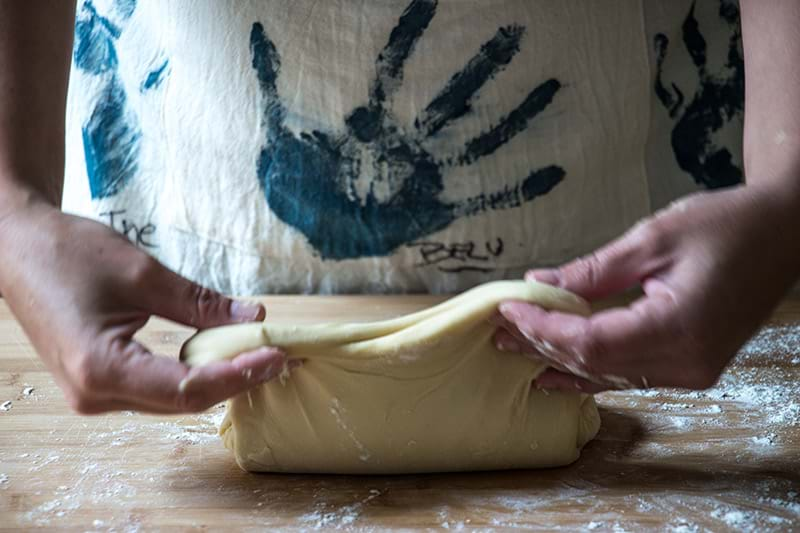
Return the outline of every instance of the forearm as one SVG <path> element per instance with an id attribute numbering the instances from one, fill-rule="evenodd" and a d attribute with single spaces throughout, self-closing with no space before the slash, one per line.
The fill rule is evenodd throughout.
<path id="1" fill-rule="evenodd" d="M 800 56 L 800 4 L 795 0 L 743 0 L 741 4 L 746 83 L 744 149 L 745 172 L 748 186 L 773 189 L 776 202 L 786 205 L 800 217 L 800 72 L 797 68 L 797 60 Z"/>
<path id="2" fill-rule="evenodd" d="M 68 0 L 4 0 L 0 5 L 0 219 L 10 211 L 31 202 L 46 202 L 54 206 L 60 205 L 63 182 L 64 152 L 64 118 L 74 22 L 75 2 Z"/>

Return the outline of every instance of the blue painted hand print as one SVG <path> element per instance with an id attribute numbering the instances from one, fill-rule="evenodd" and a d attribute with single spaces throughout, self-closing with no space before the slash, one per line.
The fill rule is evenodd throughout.
<path id="1" fill-rule="evenodd" d="M 119 61 L 116 44 L 122 33 L 121 27 L 110 19 L 99 14 L 92 1 L 88 0 L 82 4 L 77 17 L 75 29 L 74 62 L 78 69 L 101 80 L 101 87 L 95 108 L 82 128 L 83 145 L 91 196 L 95 200 L 114 196 L 131 180 L 138 170 L 138 161 L 142 134 L 135 114 L 130 108 L 125 87 L 119 73 Z M 136 0 L 115 0 L 111 8 L 113 18 L 124 23 L 131 17 L 136 7 Z M 166 61 L 147 76 L 142 85 L 142 91 L 157 87 L 163 78 L 167 65 Z"/>
<path id="2" fill-rule="evenodd" d="M 405 10 L 376 61 L 376 77 L 372 82 L 367 103 L 347 114 L 340 132 L 313 131 L 296 134 L 285 125 L 287 111 L 276 87 L 281 65 L 279 54 L 260 23 L 253 24 L 250 41 L 252 60 L 265 104 L 264 119 L 268 133 L 257 163 L 257 173 L 269 206 L 280 219 L 302 232 L 323 259 L 343 259 L 387 255 L 400 246 L 446 227 L 458 218 L 490 210 L 516 207 L 550 191 L 565 177 L 564 169 L 554 165 L 535 170 L 511 186 L 456 202 L 442 200 L 444 174 L 455 167 L 468 165 L 492 153 L 528 127 L 529 122 L 550 104 L 561 85 L 557 79 L 548 79 L 532 90 L 520 105 L 491 128 L 465 144 L 460 153 L 438 156 L 426 149 L 426 142 L 444 127 L 470 112 L 476 93 L 502 69 L 510 63 L 518 50 L 525 29 L 518 26 L 501 27 L 467 64 L 453 76 L 416 119 L 412 131 L 405 131 L 390 109 L 391 99 L 403 81 L 403 66 L 436 13 L 437 0 L 413 0 Z M 355 181 L 363 174 L 370 180 L 369 192 L 359 197 Z M 389 193 L 378 194 L 375 186 L 379 185 Z"/>
<path id="3" fill-rule="evenodd" d="M 90 74 L 103 77 L 103 87 L 96 106 L 82 130 L 84 149 L 91 195 L 92 199 L 105 198 L 117 194 L 136 172 L 141 134 L 135 117 L 128 108 L 127 96 L 118 72 L 119 64 L 115 41 L 121 36 L 121 29 L 106 17 L 100 16 L 91 1 L 85 1 L 82 6 L 76 23 L 74 57 L 76 67 Z M 134 2 L 117 2 L 122 8 L 119 14 L 123 20 L 128 18 L 135 7 Z"/>
<path id="4" fill-rule="evenodd" d="M 727 147 L 718 145 L 712 137 L 732 121 L 741 119 L 744 105 L 744 63 L 741 47 L 741 35 L 738 6 L 734 0 L 721 0 L 719 15 L 731 29 L 726 64 L 715 72 L 708 65 L 706 41 L 700 31 L 693 3 L 682 27 L 683 42 L 699 75 L 699 89 L 690 102 L 686 103 L 684 94 L 675 83 L 668 89 L 662 78 L 663 64 L 668 51 L 669 39 L 663 34 L 657 34 L 654 38 L 657 58 L 657 72 L 655 86 L 656 95 L 669 112 L 670 117 L 678 119 L 670 137 L 678 165 L 693 177 L 696 182 L 712 189 L 736 185 L 742 181 L 743 172 L 733 161 L 733 155 Z"/>

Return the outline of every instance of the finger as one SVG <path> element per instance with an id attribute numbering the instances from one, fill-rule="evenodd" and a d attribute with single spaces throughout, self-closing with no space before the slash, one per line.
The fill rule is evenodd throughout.
<path id="1" fill-rule="evenodd" d="M 562 357 L 553 357 L 553 353 L 549 357 L 544 354 L 540 350 L 547 352 L 548 348 L 552 351 L 552 346 L 537 340 L 535 344 L 527 337 L 512 323 L 505 319 L 502 315 L 499 314 L 491 320 L 499 327 L 494 334 L 494 339 L 495 347 L 502 352 L 518 353 L 538 363 L 542 363 L 556 369 L 568 373 L 569 371 L 561 362 Z"/>
<path id="2" fill-rule="evenodd" d="M 541 354 L 522 338 L 516 336 L 506 329 L 498 329 L 493 336 L 494 343 L 498 350 L 505 352 L 522 354 L 538 362 L 546 362 L 546 360 Z"/>
<path id="3" fill-rule="evenodd" d="M 568 371 L 557 358 L 545 356 L 540 350 L 547 347 L 541 342 L 538 347 L 534 346 L 529 339 L 524 336 L 514 325 L 501 317 L 493 321 L 497 324 L 499 329 L 495 332 L 494 337 L 495 346 L 501 351 L 521 354 L 534 361 L 566 372 Z"/>
<path id="4" fill-rule="evenodd" d="M 640 224 L 618 239 L 592 253 L 556 269 L 536 269 L 527 272 L 525 278 L 545 283 L 571 291 L 589 300 L 600 299 L 639 285 L 642 281 L 665 266 L 666 258 L 659 253 L 663 246 L 663 238 L 652 228 L 653 224 L 649 221 Z"/>
<path id="5" fill-rule="evenodd" d="M 570 359 L 569 354 L 557 351 L 553 345 L 542 339 L 525 335 L 512 323 L 502 318 L 497 320 L 499 329 L 495 332 L 494 339 L 496 348 L 501 351 L 517 353 L 525 356 L 532 360 L 566 372 L 570 372 L 562 361 Z"/>
<path id="6" fill-rule="evenodd" d="M 160 268 L 154 277 L 154 283 L 148 311 L 155 314 L 182 324 L 202 329 L 226 324 L 264 320 L 265 310 L 261 304 L 235 300 L 190 281 L 160 265 Z"/>
<path id="7" fill-rule="evenodd" d="M 100 399 L 96 401 L 88 404 L 82 404 L 80 411 L 80 415 L 98 415 L 111 412 L 130 411 L 153 414 L 176 414 L 175 408 L 169 408 L 157 407 L 140 402 L 125 400 Z"/>
<path id="8" fill-rule="evenodd" d="M 520 342 L 509 332 L 503 329 L 498 329 L 493 336 L 493 341 L 497 349 L 504 352 L 519 353 L 523 353 L 524 350 L 529 347 Z"/>
<path id="9" fill-rule="evenodd" d="M 201 367 L 190 368 L 172 359 L 153 355 L 137 343 L 132 342 L 124 366 L 118 378 L 118 399 L 143 403 L 151 408 L 171 412 L 194 412 L 201 411 L 213 405 L 271 379 L 284 371 L 285 354 L 276 348 L 266 347 L 242 354 L 232 360 L 217 362 Z"/>
<path id="10" fill-rule="evenodd" d="M 127 399 L 115 398 L 110 391 L 116 391 L 118 387 L 104 387 L 100 390 L 87 391 L 80 393 L 69 387 L 66 391 L 66 397 L 72 409 L 82 415 L 97 415 L 110 412 L 129 411 L 145 412 L 156 414 L 170 414 L 176 411 L 172 408 L 166 408 L 149 405 L 135 399 Z"/>
<path id="11" fill-rule="evenodd" d="M 575 347 L 575 341 L 588 327 L 589 320 L 581 316 L 558 312 L 551 312 L 537 306 L 523 302 L 515 301 L 508 301 L 500 304 L 498 310 L 506 322 L 505 329 L 518 340 L 522 341 L 544 357 L 555 362 L 559 362 L 566 358 L 571 357 Z"/>
<path id="12" fill-rule="evenodd" d="M 554 366 L 597 383 L 611 384 L 617 387 L 637 387 L 651 377 L 669 373 L 669 369 L 664 367 L 668 362 L 666 358 L 648 357 L 664 337 L 663 332 L 669 326 L 668 307 L 659 303 L 655 297 L 646 297 L 625 308 L 615 308 L 597 313 L 587 318 L 565 313 L 544 310 L 540 307 L 521 302 L 505 302 L 500 305 L 499 311 L 541 355 L 552 362 Z"/>
<path id="13" fill-rule="evenodd" d="M 191 369 L 179 384 L 179 392 L 186 397 L 192 398 L 191 402 L 199 401 L 207 406 L 231 397 L 279 376 L 287 366 L 286 356 L 280 349 L 269 347 L 265 347 L 242 354 L 229 361 L 219 361 Z"/>
<path id="14" fill-rule="evenodd" d="M 567 392 L 573 392 L 577 391 L 589 394 L 593 394 L 612 389 L 612 387 L 608 385 L 594 383 L 586 379 L 567 373 L 552 369 L 548 369 L 534 380 L 534 386 L 541 389 L 561 390 Z"/>
<path id="15" fill-rule="evenodd" d="M 121 411 L 136 410 L 136 408 L 131 402 L 120 400 L 116 400 L 104 398 L 101 398 L 93 401 L 83 401 L 79 404 L 72 403 L 72 409 L 82 415 L 97 415 L 110 412 Z"/>

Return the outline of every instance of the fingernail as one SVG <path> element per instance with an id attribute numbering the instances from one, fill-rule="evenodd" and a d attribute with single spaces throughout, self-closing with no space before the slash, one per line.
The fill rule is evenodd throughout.
<path id="1" fill-rule="evenodd" d="M 525 277 L 526 280 L 539 282 L 555 286 L 560 286 L 561 279 L 558 270 L 552 269 L 537 269 L 528 272 Z"/>
<path id="2" fill-rule="evenodd" d="M 231 318 L 237 321 L 244 322 L 248 322 L 258 320 L 262 307 L 256 303 L 234 300 L 230 306 L 230 310 Z"/>
<path id="3" fill-rule="evenodd" d="M 503 317 L 507 320 L 511 322 L 515 323 L 519 317 L 519 315 L 516 310 L 514 303 L 508 302 L 503 302 L 498 306 L 498 310 Z"/>
<path id="4" fill-rule="evenodd" d="M 522 349 L 519 343 L 512 339 L 508 339 L 504 338 L 496 343 L 497 349 L 504 352 L 511 352 L 518 353 L 522 351 Z"/>

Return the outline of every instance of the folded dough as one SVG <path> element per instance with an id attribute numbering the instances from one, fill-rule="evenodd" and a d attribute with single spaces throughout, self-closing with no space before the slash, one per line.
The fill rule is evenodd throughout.
<path id="1" fill-rule="evenodd" d="M 491 340 L 495 328 L 488 320 L 500 302 L 511 299 L 530 301 L 546 308 L 582 314 L 590 312 L 586 303 L 571 293 L 543 284 L 519 281 L 488 282 L 432 308 L 394 319 L 370 323 L 293 326 L 263 323 L 228 326 L 202 331 L 185 344 L 182 357 L 188 365 L 201 365 L 265 345 L 284 347 L 290 358 L 306 360 L 285 379 L 272 381 L 230 400 L 219 432 L 241 468 L 250 471 L 365 474 L 437 472 L 560 466 L 578 459 L 580 448 L 597 434 L 600 420 L 593 398 L 586 394 L 536 390 L 531 384 L 545 366 L 523 356 L 497 351 Z"/>

